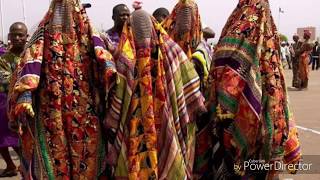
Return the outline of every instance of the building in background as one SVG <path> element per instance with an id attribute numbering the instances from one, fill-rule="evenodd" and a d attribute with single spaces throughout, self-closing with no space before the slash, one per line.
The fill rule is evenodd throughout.
<path id="1" fill-rule="evenodd" d="M 301 40 L 302 39 L 303 39 L 304 30 L 309 30 L 311 32 L 311 36 L 310 40 L 314 41 L 317 40 L 316 27 L 314 27 L 310 26 L 310 27 L 297 28 L 297 33 Z"/>

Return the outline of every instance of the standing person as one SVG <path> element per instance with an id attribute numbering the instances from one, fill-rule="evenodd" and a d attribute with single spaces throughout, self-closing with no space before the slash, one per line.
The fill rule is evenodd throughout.
<path id="1" fill-rule="evenodd" d="M 285 54 L 288 66 L 289 69 L 292 69 L 291 55 L 290 50 L 290 46 L 288 42 L 286 42 L 285 47 Z"/>
<path id="2" fill-rule="evenodd" d="M 206 73 L 208 67 L 211 62 L 210 55 L 208 57 L 208 54 L 204 56 L 207 59 L 202 59 L 204 61 L 200 61 L 202 60 L 198 53 L 202 51 L 195 52 L 202 46 L 201 43 L 203 40 L 203 31 L 199 12 L 197 4 L 194 0 L 179 0 L 179 1 L 174 8 L 171 14 L 164 20 L 162 24 L 164 28 L 168 33 L 171 38 L 182 48 L 187 55 L 191 62 L 193 58 L 194 65 L 201 79 L 201 90 L 203 90 L 206 83 L 207 71 Z M 208 35 L 212 36 L 214 33 L 208 31 L 212 31 L 207 28 L 206 36 Z M 203 48 L 211 48 L 207 44 Z M 211 52 L 208 53 L 211 54 Z"/>
<path id="3" fill-rule="evenodd" d="M 294 43 L 292 44 L 292 48 L 289 50 L 291 51 L 292 67 L 293 74 L 292 87 L 298 88 L 299 86 L 299 74 L 298 76 L 299 70 L 299 56 L 297 54 L 299 48 L 301 47 L 302 43 L 299 39 L 299 37 L 298 35 L 294 35 L 293 38 Z"/>
<path id="4" fill-rule="evenodd" d="M 29 42 L 19 65 L 13 77 L 9 94 L 9 107 L 10 121 L 17 121 L 21 123 L 20 134 L 22 150 L 21 168 L 24 179 L 97 179 L 103 174 L 105 165 L 103 160 L 106 156 L 101 127 L 105 112 L 105 100 L 110 80 L 115 73 L 115 67 L 110 53 L 106 50 L 100 35 L 92 26 L 83 8 L 77 0 L 53 0 L 48 12 L 39 25 L 37 30 Z"/>
<path id="5" fill-rule="evenodd" d="M 301 153 L 295 125 L 289 107 L 283 68 L 281 66 L 281 61 L 279 52 L 280 48 L 280 40 L 271 12 L 268 0 L 240 0 L 237 6 L 227 21 L 215 50 L 214 59 L 214 65 L 211 69 L 209 80 L 211 84 L 209 100 L 207 101 L 208 109 L 211 113 L 211 118 L 215 123 L 212 130 L 214 136 L 213 157 L 211 168 L 212 168 L 210 179 L 272 179 L 275 175 L 275 169 L 268 171 L 251 171 L 244 167 L 244 162 L 251 162 L 255 160 L 259 162 L 272 163 L 276 161 L 292 165 L 299 163 Z"/>
<path id="6" fill-rule="evenodd" d="M 305 30 L 304 33 L 304 41 L 301 46 L 297 51 L 297 55 L 299 58 L 299 85 L 298 87 L 300 90 L 307 89 L 308 85 L 309 77 L 309 68 L 310 56 L 314 46 L 310 39 L 311 35 L 311 32 L 307 30 Z"/>
<path id="7" fill-rule="evenodd" d="M 170 14 L 168 10 L 165 8 L 162 7 L 157 9 L 152 13 L 154 14 L 152 14 L 154 18 L 159 22 L 157 23 L 162 23 Z"/>
<path id="8" fill-rule="evenodd" d="M 197 114 L 204 110 L 204 100 L 199 89 L 199 78 L 190 61 L 179 45 L 173 41 L 159 24 L 152 20 L 152 16 L 142 9 L 138 1 L 134 7 L 139 10 L 133 11 L 130 21 L 130 25 L 125 24 L 119 46 L 120 52 L 119 58 L 115 60 L 118 74 L 118 81 L 109 97 L 109 107 L 105 123 L 107 131 L 108 156 L 107 160 L 110 179 L 175 179 L 179 180 L 192 179 L 192 173 L 194 154 L 195 126 L 194 126 Z"/>
<path id="9" fill-rule="evenodd" d="M 286 50 L 286 46 L 285 48 L 286 44 L 287 43 L 283 42 L 281 44 L 280 50 L 281 56 L 281 60 L 283 64 L 284 68 L 286 63 L 287 65 L 288 60 L 287 62 Z"/>
<path id="10" fill-rule="evenodd" d="M 318 70 L 319 68 L 320 49 L 318 41 L 316 41 L 312 51 L 312 70 Z"/>
<path id="11" fill-rule="evenodd" d="M 199 178 L 205 178 L 209 167 L 209 161 L 211 156 L 212 148 L 211 139 L 212 121 L 206 121 L 209 119 L 205 117 L 208 114 L 204 114 L 204 115 L 198 118 L 202 120 L 197 122 L 196 144 L 195 157 L 194 169 L 193 174 L 195 179 Z M 208 39 L 211 39 L 215 37 L 214 31 L 208 27 L 203 28 L 203 39 L 192 56 L 192 61 L 197 72 L 200 78 L 200 90 L 206 99 L 207 97 L 206 90 L 208 87 L 208 79 L 210 68 L 212 63 L 213 55 L 213 50 L 211 46 L 208 42 Z"/>
<path id="12" fill-rule="evenodd" d="M 215 33 L 214 32 L 211 28 L 207 27 L 203 29 L 203 39 L 198 46 L 196 50 L 192 55 L 192 61 L 195 65 L 195 68 L 200 78 L 201 84 L 201 90 L 203 93 L 205 88 L 206 90 L 207 85 L 207 81 L 209 73 L 210 67 L 211 67 L 211 63 L 213 56 L 213 50 L 209 44 L 207 39 L 211 39 L 215 37 Z"/>
<path id="13" fill-rule="evenodd" d="M 12 160 L 11 156 L 10 156 L 8 148 L 11 147 L 16 151 L 18 155 L 20 155 L 19 151 L 18 134 L 9 130 L 9 126 L 8 122 L 9 122 L 7 115 L 7 97 L 9 89 L 9 85 L 14 71 L 20 61 L 22 52 L 24 51 L 25 45 L 27 41 L 28 36 L 28 32 L 27 28 L 25 24 L 21 22 L 16 22 L 10 26 L 8 37 L 12 43 L 12 47 L 2 56 L 0 58 L 0 97 L 1 101 L 0 110 L 0 152 L 7 166 L 5 170 L 0 175 L 0 177 L 9 177 L 17 175 L 17 171 L 16 166 Z"/>
<path id="14" fill-rule="evenodd" d="M 111 41 L 111 45 L 112 44 L 114 48 L 117 48 L 119 44 L 120 40 L 120 36 L 121 36 L 124 24 L 128 19 L 130 15 L 130 11 L 128 7 L 124 4 L 117 4 L 113 9 L 113 13 L 112 18 L 114 22 L 114 26 L 106 32 L 107 36 Z"/>
<path id="15" fill-rule="evenodd" d="M 165 20 L 162 24 L 165 29 L 173 40 L 180 45 L 180 46 L 184 51 L 187 55 L 190 60 L 191 60 L 192 55 L 195 51 L 202 39 L 202 32 L 201 21 L 199 12 L 197 4 L 194 0 L 179 0 L 179 1 L 174 8 L 171 14 Z"/>

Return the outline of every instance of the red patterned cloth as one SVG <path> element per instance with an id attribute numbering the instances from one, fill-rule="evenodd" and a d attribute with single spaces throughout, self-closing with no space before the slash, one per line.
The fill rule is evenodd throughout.
<path id="1" fill-rule="evenodd" d="M 83 8 L 79 4 L 78 0 L 53 0 L 49 10 L 30 40 L 24 55 L 16 71 L 12 82 L 9 103 L 9 109 L 12 120 L 19 120 L 22 125 L 21 137 L 22 143 L 22 154 L 21 167 L 24 179 L 86 179 L 100 176 L 104 170 L 105 147 L 103 143 L 100 125 L 104 117 L 105 107 L 104 99 L 108 91 L 110 80 L 116 71 L 111 54 L 106 50 L 103 41 L 90 23 Z M 32 111 L 36 112 L 34 117 L 26 117 L 25 110 Z"/>

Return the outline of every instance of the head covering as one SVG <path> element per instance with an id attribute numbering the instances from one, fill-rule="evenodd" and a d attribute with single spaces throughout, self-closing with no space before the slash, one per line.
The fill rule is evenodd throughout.
<path id="1" fill-rule="evenodd" d="M 293 36 L 294 37 L 299 37 L 299 35 L 295 33 Z"/>
<path id="2" fill-rule="evenodd" d="M 104 100 L 116 71 L 111 54 L 107 51 L 99 33 L 91 25 L 85 11 L 78 0 L 52 0 L 50 8 L 30 40 L 20 63 L 12 80 L 9 95 L 9 109 L 11 120 L 23 119 L 24 114 L 20 110 L 26 107 L 33 107 L 36 114 L 35 118 L 22 121 L 23 129 L 21 134 L 22 144 L 22 161 L 21 168 L 24 179 L 76 179 L 96 177 L 100 177 L 105 167 L 102 161 L 105 157 L 101 134 L 100 120 L 102 121 L 105 108 Z"/>
<path id="3" fill-rule="evenodd" d="M 143 2 L 141 1 L 134 1 L 132 7 L 136 10 L 138 10 L 142 8 Z"/>
<path id="4" fill-rule="evenodd" d="M 215 32 L 209 27 L 205 27 L 203 30 L 203 36 L 207 38 L 214 38 L 215 36 Z"/>
<path id="5" fill-rule="evenodd" d="M 310 39 L 311 35 L 312 35 L 310 30 L 304 30 L 304 35 L 308 36 Z"/>
<path id="6" fill-rule="evenodd" d="M 170 16 L 166 18 L 162 24 L 164 28 L 168 33 L 172 39 L 180 45 L 189 58 L 190 58 L 195 51 L 198 45 L 201 41 L 202 35 L 202 31 L 200 15 L 198 9 L 198 7 L 194 0 L 180 0 L 174 8 Z"/>
<path id="7" fill-rule="evenodd" d="M 158 22 L 161 23 L 164 19 L 168 17 L 170 13 L 169 12 L 166 8 L 161 7 L 161 8 L 156 9 L 153 13 L 153 15 L 152 13 L 153 17 L 155 17 Z"/>
<path id="8" fill-rule="evenodd" d="M 107 112 L 106 125 L 110 139 L 108 139 L 108 161 L 112 174 L 115 178 L 144 179 L 189 179 L 192 175 L 194 144 L 194 123 L 196 113 L 204 110 L 203 102 L 204 100 L 199 89 L 199 79 L 191 63 L 181 49 L 166 33 L 151 15 L 140 9 L 132 13 L 130 25 L 126 24 L 124 27 L 119 46 L 121 52 L 116 64 L 119 75 L 119 81 L 115 88 L 114 94 L 110 96 L 111 105 Z"/>
<path id="9" fill-rule="evenodd" d="M 236 8 L 227 21 L 215 50 L 214 64 L 211 68 L 210 82 L 212 85 L 210 91 L 209 109 L 213 109 L 215 113 L 212 116 L 217 123 L 216 130 L 217 134 L 220 139 L 220 143 L 224 146 L 227 156 L 223 157 L 230 166 L 223 164 L 219 164 L 218 167 L 224 167 L 228 169 L 226 172 L 233 172 L 234 163 L 240 166 L 243 165 L 243 161 L 253 157 L 267 161 L 284 158 L 284 162 L 289 163 L 297 163 L 301 157 L 299 142 L 297 136 L 297 132 L 289 106 L 284 75 L 280 58 L 280 40 L 277 31 L 270 9 L 268 0 L 240 0 Z M 236 173 L 243 175 L 245 169 L 241 169 Z M 229 169 L 227 167 L 233 167 Z"/>

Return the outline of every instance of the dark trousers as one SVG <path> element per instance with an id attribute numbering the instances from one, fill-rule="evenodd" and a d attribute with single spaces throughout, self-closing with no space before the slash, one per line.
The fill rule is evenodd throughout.
<path id="1" fill-rule="evenodd" d="M 292 69 L 292 65 L 291 58 L 290 56 L 286 56 L 287 62 L 288 64 L 288 68 L 291 69 Z"/>
<path id="2" fill-rule="evenodd" d="M 312 70 L 316 70 L 314 69 L 318 70 L 319 68 L 320 61 L 319 57 L 313 57 L 312 60 Z"/>

